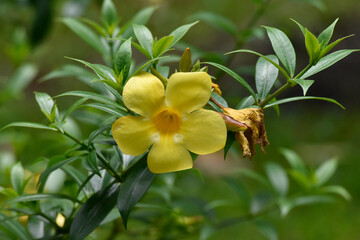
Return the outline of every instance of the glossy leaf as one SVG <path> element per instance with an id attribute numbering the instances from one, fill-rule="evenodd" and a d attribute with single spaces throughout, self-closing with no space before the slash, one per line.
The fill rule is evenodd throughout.
<path id="1" fill-rule="evenodd" d="M 0 130 L 1 131 L 7 128 L 12 127 L 23 127 L 39 129 L 42 129 L 56 131 L 58 130 L 55 128 L 49 127 L 45 125 L 37 123 L 25 122 L 15 122 L 7 125 L 1 129 Z"/>
<path id="2" fill-rule="evenodd" d="M 247 108 L 255 104 L 255 101 L 253 96 L 250 96 L 243 98 L 238 104 L 236 107 L 236 109 L 242 109 Z"/>
<path id="3" fill-rule="evenodd" d="M 20 162 L 19 162 L 13 166 L 11 170 L 11 183 L 15 191 L 20 195 L 22 194 L 24 185 L 24 170 Z"/>
<path id="4" fill-rule="evenodd" d="M 295 20 L 290 18 L 290 19 L 298 25 L 304 36 L 305 38 L 306 32 L 306 28 L 300 24 L 300 23 Z"/>
<path id="5" fill-rule="evenodd" d="M 47 93 L 35 92 L 34 92 L 36 100 L 40 108 L 43 113 L 48 119 L 52 123 L 58 120 L 59 114 L 58 110 L 54 101 Z"/>
<path id="6" fill-rule="evenodd" d="M 203 64 L 206 64 L 211 65 L 223 71 L 232 77 L 236 80 L 243 86 L 244 86 L 247 91 L 256 99 L 256 95 L 254 91 L 248 83 L 241 77 L 233 71 L 230 69 L 220 64 L 211 62 L 203 62 Z"/>
<path id="7" fill-rule="evenodd" d="M 198 21 L 194 22 L 189 24 L 183 25 L 177 28 L 172 32 L 168 35 L 174 37 L 174 39 L 170 45 L 169 47 L 171 47 L 175 45 L 188 31 L 191 27 L 198 23 Z"/>
<path id="8" fill-rule="evenodd" d="M 289 80 L 292 81 L 300 85 L 303 91 L 303 95 L 305 96 L 307 92 L 310 87 L 314 82 L 314 80 L 310 80 L 298 79 L 293 79 Z"/>
<path id="9" fill-rule="evenodd" d="M 322 49 L 320 53 L 319 59 L 320 58 L 322 58 L 324 56 L 331 50 L 339 43 L 344 40 L 350 37 L 355 36 L 353 35 L 348 35 L 350 36 L 346 36 L 342 38 L 338 39 Z"/>
<path id="10" fill-rule="evenodd" d="M 238 32 L 237 27 L 232 21 L 225 17 L 218 14 L 202 11 L 204 12 L 199 12 L 192 15 L 191 15 L 190 19 L 193 20 L 199 20 L 208 23 L 208 24 L 226 32 L 227 32 L 233 36 L 236 36 Z"/>
<path id="11" fill-rule="evenodd" d="M 111 0 L 104 0 L 101 10 L 101 19 L 105 26 L 110 30 L 109 33 L 113 33 L 112 32 L 118 22 L 118 18 L 115 6 Z"/>
<path id="12" fill-rule="evenodd" d="M 62 117 L 61 122 L 64 122 L 69 115 L 75 110 L 81 106 L 84 102 L 88 100 L 88 98 L 82 98 L 80 99 L 70 106 Z"/>
<path id="13" fill-rule="evenodd" d="M 336 194 L 344 198 L 345 200 L 350 201 L 352 198 L 350 194 L 344 187 L 340 186 L 327 186 L 323 187 L 319 190 L 325 193 L 329 193 Z"/>
<path id="14" fill-rule="evenodd" d="M 132 59 L 131 39 L 126 40 L 119 48 L 115 56 L 114 65 L 115 70 L 117 73 L 117 75 L 119 75 L 121 71 L 123 75 L 123 79 L 127 79 L 130 70 Z"/>
<path id="15" fill-rule="evenodd" d="M 276 54 L 280 61 L 285 67 L 288 71 L 291 77 L 294 75 L 296 63 L 296 58 L 295 51 L 291 42 L 284 32 L 278 29 L 270 27 L 265 26 L 265 30 L 266 29 L 273 48 Z"/>
<path id="16" fill-rule="evenodd" d="M 130 213 L 133 208 L 136 204 L 143 196 L 145 194 L 155 178 L 155 174 L 149 171 L 146 161 L 146 156 L 141 159 L 134 165 L 126 178 L 126 181 L 120 185 L 120 190 L 118 196 L 118 201 L 117 205 L 119 210 L 122 217 L 125 228 L 127 227 L 127 221 Z"/>
<path id="17" fill-rule="evenodd" d="M 333 34 L 333 33 L 335 26 L 339 19 L 337 18 L 334 22 L 319 35 L 317 39 L 319 43 L 320 43 L 322 48 L 326 46 L 329 42 Z"/>
<path id="18" fill-rule="evenodd" d="M 336 170 L 337 166 L 337 161 L 336 159 L 332 159 L 325 162 L 321 165 L 320 165 L 318 169 L 317 168 L 315 174 L 316 184 L 317 186 L 321 186 L 323 185 L 332 177 Z"/>
<path id="19" fill-rule="evenodd" d="M 82 91 L 69 91 L 71 92 L 66 92 L 55 97 L 72 96 L 76 96 L 86 98 L 88 98 L 99 102 L 104 103 L 119 109 L 126 112 L 128 111 L 122 106 L 110 99 L 102 95 L 90 92 Z"/>
<path id="20" fill-rule="evenodd" d="M 267 96 L 272 88 L 278 76 L 278 70 L 275 66 L 265 59 L 260 57 L 256 64 L 255 77 L 256 88 L 259 96 L 260 100 L 264 100 Z M 266 57 L 272 61 L 278 64 L 279 62 L 278 58 L 274 55 L 267 55 Z"/>
<path id="21" fill-rule="evenodd" d="M 233 132 L 228 132 L 227 134 L 227 138 L 226 143 L 224 149 L 224 159 L 226 159 L 226 157 L 232 145 L 236 139 L 235 138 L 235 133 Z"/>
<path id="22" fill-rule="evenodd" d="M 87 159 L 87 162 L 93 172 L 97 174 L 100 178 L 101 176 L 99 169 L 97 157 L 96 152 L 95 150 L 92 150 L 88 155 L 86 159 Z"/>
<path id="23" fill-rule="evenodd" d="M 344 58 L 350 54 L 360 50 L 354 49 L 343 49 L 345 50 L 340 50 L 332 53 L 322 58 L 303 75 L 302 78 L 306 79 L 307 78 L 331 66 L 337 62 Z"/>
<path id="24" fill-rule="evenodd" d="M 81 158 L 77 156 L 76 157 L 66 158 L 63 156 L 56 156 L 51 158 L 49 163 L 47 167 L 41 174 L 38 181 L 39 192 L 42 192 L 45 185 L 47 179 L 52 172 L 60 168 L 65 165 Z"/>
<path id="25" fill-rule="evenodd" d="M 153 52 L 152 48 L 153 44 L 153 38 L 152 34 L 148 28 L 146 26 L 142 25 L 133 24 L 133 29 L 136 37 L 142 47 L 146 49 L 150 56 L 153 56 Z"/>
<path id="26" fill-rule="evenodd" d="M 289 183 L 288 182 L 288 178 L 285 171 L 284 170 L 280 165 L 273 163 L 267 163 L 265 166 L 266 173 L 274 190 L 281 196 L 285 197 L 288 191 L 288 187 Z"/>
<path id="27" fill-rule="evenodd" d="M 306 28 L 305 40 L 305 44 L 307 52 L 308 52 L 309 60 L 310 63 L 313 63 L 317 61 L 320 53 L 320 44 L 317 38 L 307 29 Z"/>
<path id="28" fill-rule="evenodd" d="M 64 18 L 63 17 L 62 22 L 66 25 L 75 33 L 93 48 L 102 54 L 106 54 L 106 49 L 105 51 L 104 45 L 98 36 L 89 28 L 78 20 L 71 18 Z"/>
<path id="29" fill-rule="evenodd" d="M 102 126 L 98 128 L 92 132 L 90 134 L 88 140 L 88 144 L 90 145 L 96 137 L 97 137 L 102 133 L 107 130 L 111 129 L 111 125 L 106 125 Z"/>
<path id="30" fill-rule="evenodd" d="M 96 193 L 85 202 L 81 207 L 75 216 L 70 228 L 70 240 L 82 240 L 98 227 L 108 214 L 109 214 L 116 204 L 117 197 L 119 189 L 119 184 L 114 184 Z"/>
<path id="31" fill-rule="evenodd" d="M 158 40 L 159 41 L 154 42 L 153 51 L 154 58 L 155 57 L 157 57 L 161 55 L 166 51 L 168 50 L 174 39 L 174 36 L 165 36 Z"/>
<path id="32" fill-rule="evenodd" d="M 82 107 L 89 107 L 97 109 L 108 113 L 112 115 L 112 116 L 121 117 L 126 115 L 126 113 L 114 107 L 110 106 L 106 104 L 96 103 L 89 103 L 87 104 L 83 104 Z"/>
<path id="33" fill-rule="evenodd" d="M 217 103 L 226 108 L 228 108 L 228 104 L 224 98 L 217 94 L 213 92 L 211 94 L 211 98 L 213 98 Z"/>
<path id="34" fill-rule="evenodd" d="M 331 102 L 339 106 L 344 109 L 345 109 L 342 105 L 335 100 L 330 98 L 320 97 L 306 96 L 302 96 L 300 97 L 295 97 L 278 100 L 274 102 L 267 104 L 264 108 L 264 109 L 285 103 L 302 100 L 321 100 Z"/>

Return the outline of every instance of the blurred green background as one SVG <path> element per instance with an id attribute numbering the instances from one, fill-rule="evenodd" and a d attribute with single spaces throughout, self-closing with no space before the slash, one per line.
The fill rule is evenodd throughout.
<path id="1" fill-rule="evenodd" d="M 337 100 L 345 106 L 345 111 L 330 103 L 309 101 L 285 104 L 280 106 L 280 117 L 271 108 L 265 112 L 265 123 L 270 144 L 265 155 L 258 149 L 253 161 L 239 158 L 237 152 L 239 147 L 235 144 L 226 161 L 222 163 L 221 154 L 215 155 L 216 160 L 200 158 L 197 164 L 206 177 L 205 184 L 192 179 L 183 180 L 180 185 L 191 194 L 212 198 L 221 194 L 223 199 L 233 198 L 234 193 L 218 177 L 230 174 L 230 169 L 234 166 L 242 166 L 261 170 L 264 162 L 271 161 L 287 164 L 279 152 L 280 147 L 294 149 L 311 166 L 316 166 L 332 157 L 339 158 L 339 168 L 332 180 L 332 184 L 344 186 L 351 194 L 353 198 L 351 202 L 347 202 L 340 198 L 334 203 L 297 208 L 284 219 L 280 218 L 276 214 L 268 216 L 276 225 L 280 239 L 302 240 L 307 239 L 360 239 L 360 150 L 359 146 L 360 124 L 360 96 L 360 57 L 356 52 L 327 70 L 313 77 L 316 81 L 307 95 L 331 97 Z M 84 59 L 89 62 L 100 63 L 102 58 L 60 22 L 59 18 L 66 16 L 83 17 L 98 21 L 102 2 L 98 0 L 49 1 L 45 0 L 1 0 L 0 8 L 0 127 L 15 121 L 45 122 L 33 95 L 33 91 L 46 92 L 52 96 L 70 90 L 89 89 L 84 84 L 71 78 L 57 79 L 42 83 L 38 80 L 52 70 L 70 61 L 63 56 Z M 293 18 L 317 34 L 339 17 L 333 39 L 352 34 L 356 35 L 342 42 L 338 48 L 360 48 L 360 29 L 358 25 L 360 21 L 360 2 L 356 0 L 345 0 L 341 2 L 334 0 L 313 1 L 299 0 L 272 0 L 263 15 L 257 19 L 256 25 L 266 25 L 281 29 L 288 34 L 296 49 L 298 66 L 306 67 L 307 57 L 302 34 L 298 27 L 288 18 Z M 251 20 L 258 6 L 255 0 L 145 0 L 119 1 L 113 0 L 123 21 L 130 19 L 137 11 L 146 6 L 157 5 L 157 9 L 147 25 L 154 35 L 160 37 L 167 34 L 180 25 L 189 22 L 189 17 L 200 11 L 207 11 L 225 16 L 235 22 L 240 29 L 246 26 Z M 50 156 L 62 151 L 67 143 L 55 134 L 43 131 L 18 128 L 0 132 L 0 168 L 5 169 L 7 164 L 14 159 L 26 165 L 41 156 Z M 229 35 L 201 21 L 185 36 L 184 43 L 205 51 L 225 53 L 232 50 L 234 43 Z M 212 239 L 264 239 L 250 223 L 236 225 L 218 232 Z M 217 82 L 223 90 L 225 98 L 234 105 L 246 94 L 235 81 L 224 76 Z M 253 85 L 252 70 L 245 67 L 256 64 L 256 57 L 238 54 L 230 66 L 235 69 L 240 67 L 248 69 L 250 73 L 242 75 Z M 262 33 L 259 37 L 250 41 L 242 47 L 266 54 L 272 54 L 270 42 Z M 20 91 L 7 95 L 8 83 L 19 78 L 29 80 L 29 85 L 19 86 Z M 301 87 L 295 87 L 280 97 L 301 95 Z M 66 98 L 56 100 L 60 109 L 65 109 L 72 103 Z M 77 133 L 86 137 L 92 126 L 81 126 L 82 132 Z M 220 215 L 233 214 L 235 209 L 223 208 Z M 258 187 L 249 180 L 245 185 L 250 189 Z M 194 180 L 196 184 L 188 184 Z M 21 68 L 25 69 L 18 75 Z"/>

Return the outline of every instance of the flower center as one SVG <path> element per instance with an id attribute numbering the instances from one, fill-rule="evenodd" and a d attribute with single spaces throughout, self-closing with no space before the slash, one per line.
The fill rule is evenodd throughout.
<path id="1" fill-rule="evenodd" d="M 161 134 L 168 134 L 170 135 L 175 133 L 179 131 L 181 126 L 181 120 L 180 115 L 176 112 L 170 109 L 166 109 L 157 113 L 152 119 L 153 122 L 155 126 L 160 133 Z"/>

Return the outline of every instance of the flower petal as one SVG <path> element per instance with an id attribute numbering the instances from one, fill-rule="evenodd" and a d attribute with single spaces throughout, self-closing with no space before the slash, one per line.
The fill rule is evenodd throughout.
<path id="1" fill-rule="evenodd" d="M 145 118 L 140 116 L 126 116 L 118 119 L 113 123 L 112 128 L 112 133 L 115 140 L 120 149 L 124 154 L 136 156 L 141 154 L 145 152 L 149 148 L 153 142 L 151 136 L 153 133 L 153 127 L 150 121 L 145 120 Z"/>
<path id="2" fill-rule="evenodd" d="M 187 73 L 183 72 L 179 72 L 174 74 L 169 78 L 165 97 L 167 105 L 179 110 L 182 112 L 191 112 L 199 109 L 205 105 L 209 101 L 211 94 L 212 83 L 210 77 L 207 73 L 203 72 L 193 72 Z"/>
<path id="3" fill-rule="evenodd" d="M 123 99 L 124 103 L 128 108 L 137 113 L 143 116 L 148 116 L 164 104 L 164 87 L 162 83 L 158 78 L 151 74 L 147 72 L 142 72 L 137 75 L 130 78 L 126 84 L 123 91 Z"/>
<path id="4" fill-rule="evenodd" d="M 183 120 L 183 124 L 180 133 L 183 137 L 183 143 L 186 148 L 195 153 L 200 154 L 208 154 L 222 149 L 225 145 L 227 135 L 227 131 L 226 126 L 221 116 L 217 113 L 213 111 L 207 110 L 200 110 L 190 114 Z"/>
<path id="5" fill-rule="evenodd" d="M 161 173 L 178 171 L 187 169 L 192 168 L 193 162 L 190 154 L 188 150 L 180 143 L 175 142 L 173 136 L 160 136 L 160 140 L 158 143 L 154 143 L 148 155 L 148 166 L 151 172 L 156 173 Z"/>

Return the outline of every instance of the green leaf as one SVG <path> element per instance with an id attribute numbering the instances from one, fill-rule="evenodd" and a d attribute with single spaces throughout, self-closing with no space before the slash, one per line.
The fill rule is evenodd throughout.
<path id="1" fill-rule="evenodd" d="M 127 227 L 127 223 L 128 217 L 131 211 L 136 204 L 142 197 L 145 194 L 155 178 L 155 174 L 149 171 L 146 161 L 146 155 L 141 159 L 132 167 L 130 172 L 128 176 L 126 177 L 126 181 L 120 185 L 120 190 L 118 196 L 118 203 L 117 205 L 123 220 L 123 223 L 126 229 Z"/>
<path id="2" fill-rule="evenodd" d="M 169 47 L 171 47 L 175 45 L 187 32 L 191 27 L 198 23 L 198 21 L 194 22 L 189 24 L 183 25 L 177 28 L 168 35 L 170 36 L 174 36 L 174 40 L 172 42 Z"/>
<path id="3" fill-rule="evenodd" d="M 227 154 L 235 140 L 235 132 L 228 132 L 227 134 L 227 138 L 226 143 L 224 149 L 224 161 L 226 158 Z"/>
<path id="4" fill-rule="evenodd" d="M 219 95 L 213 92 L 211 94 L 211 98 L 212 98 L 218 103 L 222 106 L 226 108 L 228 108 L 228 104 L 224 98 L 223 98 Z"/>
<path id="5" fill-rule="evenodd" d="M 88 140 L 88 145 L 90 145 L 96 137 L 97 137 L 102 133 L 107 130 L 111 129 L 111 125 L 104 125 L 90 133 Z"/>
<path id="6" fill-rule="evenodd" d="M 11 170 L 11 183 L 15 191 L 20 195 L 21 195 L 23 191 L 24 177 L 24 170 L 20 162 L 19 162 L 13 166 Z"/>
<path id="7" fill-rule="evenodd" d="M 322 58 L 313 66 L 307 71 L 306 70 L 305 74 L 301 77 L 305 79 L 327 68 L 331 66 L 337 62 L 341 60 L 350 54 L 354 52 L 359 51 L 358 49 L 343 49 L 345 50 L 340 50 L 332 53 Z"/>
<path id="8" fill-rule="evenodd" d="M 311 64 L 317 62 L 320 52 L 320 44 L 317 38 L 307 29 L 306 30 L 305 39 L 305 43 L 306 49 L 308 53 L 309 59 L 309 61 Z"/>
<path id="9" fill-rule="evenodd" d="M 107 52 L 104 45 L 98 36 L 89 28 L 85 25 L 79 21 L 71 18 L 64 18 L 63 17 L 62 22 L 66 25 L 89 45 L 100 53 L 105 55 Z"/>
<path id="10" fill-rule="evenodd" d="M 119 48 L 115 56 L 114 65 L 115 70 L 117 73 L 117 75 L 119 75 L 121 71 L 123 74 L 123 79 L 127 79 L 130 70 L 132 59 L 131 39 L 130 37 L 129 39 L 124 42 Z"/>
<path id="11" fill-rule="evenodd" d="M 260 57 L 256 64 L 255 80 L 256 86 L 256 87 L 260 100 L 264 100 L 267 96 L 272 88 L 278 76 L 278 70 L 275 66 L 265 59 Z M 278 58 L 274 55 L 268 55 L 264 57 L 266 57 L 272 61 L 278 64 L 279 62 Z"/>
<path id="12" fill-rule="evenodd" d="M 295 151 L 288 149 L 283 148 L 279 150 L 282 155 L 283 155 L 290 165 L 292 169 L 293 169 L 301 173 L 306 176 L 308 175 L 308 172 L 306 167 L 304 163 L 300 157 Z"/>
<path id="13" fill-rule="evenodd" d="M 118 18 L 115 6 L 111 0 L 104 0 L 101 10 L 101 19 L 103 23 L 107 28 L 111 36 L 111 34 L 116 26 L 118 22 Z"/>
<path id="14" fill-rule="evenodd" d="M 321 186 L 323 185 L 332 177 L 336 170 L 337 166 L 337 161 L 336 159 L 332 159 L 325 162 L 316 169 L 315 176 L 316 182 L 316 186 Z"/>
<path id="15" fill-rule="evenodd" d="M 295 51 L 291 42 L 284 32 L 278 29 L 270 27 L 264 26 L 267 31 L 268 36 L 271 42 L 273 48 L 277 56 L 282 63 L 288 71 L 291 77 L 294 76 L 295 69 L 296 65 L 296 58 Z"/>
<path id="16" fill-rule="evenodd" d="M 54 101 L 47 93 L 35 92 L 34 92 L 36 100 L 40 108 L 43 113 L 48 119 L 51 123 L 58 121 L 59 114 L 58 110 Z M 55 111 L 55 114 L 52 112 Z"/>
<path id="17" fill-rule="evenodd" d="M 143 9 L 137 13 L 136 12 L 135 16 L 122 27 L 121 30 L 120 35 L 122 32 L 122 37 L 125 38 L 129 38 L 133 35 L 133 31 L 132 24 L 134 24 L 145 25 L 148 21 L 151 16 L 156 9 L 157 7 L 152 6 Z"/>
<path id="18" fill-rule="evenodd" d="M 290 79 L 292 80 L 288 80 L 294 82 L 300 85 L 303 91 L 303 95 L 305 96 L 309 88 L 314 82 L 314 80 L 310 80 L 298 79 Z"/>
<path id="19" fill-rule="evenodd" d="M 190 17 L 191 20 L 198 20 L 203 21 L 207 23 L 212 26 L 229 33 L 230 35 L 235 36 L 238 34 L 238 30 L 236 24 L 235 24 L 229 19 L 225 17 L 218 14 L 202 11 L 204 12 L 199 12 L 192 15 Z"/>
<path id="20" fill-rule="evenodd" d="M 267 104 L 264 108 L 264 109 L 285 103 L 302 100 L 321 100 L 331 102 L 339 106 L 344 109 L 345 109 L 342 105 L 335 100 L 330 98 L 320 97 L 306 96 L 303 96 L 299 97 L 295 97 L 283 99 Z"/>
<path id="21" fill-rule="evenodd" d="M 154 42 L 153 49 L 153 53 L 154 57 L 156 57 L 160 56 L 169 49 L 170 46 L 174 40 L 174 36 L 165 36 L 158 40 L 159 41 Z"/>
<path id="22" fill-rule="evenodd" d="M 75 77 L 79 79 L 84 80 L 87 82 L 90 82 L 89 79 L 91 80 L 97 77 L 96 76 L 96 75 L 83 68 L 76 65 L 70 64 L 66 64 L 68 65 L 64 65 L 58 69 L 51 72 L 47 74 L 40 79 L 41 82 L 56 78 L 71 77 Z"/>
<path id="23" fill-rule="evenodd" d="M 5 201 L 3 205 L 19 202 L 28 202 L 44 200 L 52 200 L 56 199 L 67 200 L 78 203 L 82 203 L 81 201 L 77 199 L 67 195 L 61 194 L 40 193 L 35 193 L 37 194 L 28 194 L 22 195 L 12 199 Z"/>
<path id="24" fill-rule="evenodd" d="M 337 18 L 334 22 L 319 35 L 317 39 L 320 44 L 321 44 L 321 49 L 323 49 L 329 42 L 333 34 L 334 29 L 337 22 L 338 22 L 339 18 Z"/>
<path id="25" fill-rule="evenodd" d="M 49 163 L 46 169 L 42 172 L 40 176 L 37 184 L 39 189 L 39 192 L 42 192 L 45 185 L 47 179 L 52 172 L 62 167 L 63 166 L 68 164 L 78 159 L 80 159 L 80 156 L 73 157 L 69 158 L 65 158 L 64 156 L 56 156 L 51 158 Z"/>
<path id="26" fill-rule="evenodd" d="M 1 129 L 0 130 L 1 131 L 7 128 L 12 127 L 23 127 L 39 129 L 44 129 L 48 130 L 57 131 L 57 129 L 55 128 L 49 127 L 45 125 L 37 123 L 25 122 L 15 122 L 7 125 Z"/>
<path id="27" fill-rule="evenodd" d="M 88 100 L 88 98 L 81 98 L 69 107 L 63 116 L 61 120 L 61 122 L 64 122 L 69 115 L 75 110 L 81 106 L 84 102 Z"/>
<path id="28" fill-rule="evenodd" d="M 206 64 L 211 65 L 223 71 L 232 77 L 236 80 L 243 86 L 244 86 L 247 91 L 256 99 L 256 95 L 254 91 L 248 83 L 241 77 L 233 71 L 230 69 L 220 64 L 211 62 L 203 62 L 203 64 Z"/>
<path id="29" fill-rule="evenodd" d="M 93 70 L 99 77 L 101 79 L 110 80 L 116 83 L 116 81 L 112 71 L 113 70 L 104 65 L 98 64 L 93 64 L 83 60 L 72 58 L 67 57 L 67 58 L 81 63 Z"/>
<path id="30" fill-rule="evenodd" d="M 236 107 L 236 109 L 242 109 L 247 108 L 255 104 L 255 101 L 253 96 L 250 96 L 243 98 L 238 104 Z"/>
<path id="31" fill-rule="evenodd" d="M 18 97 L 23 91 L 30 83 L 35 77 L 38 71 L 37 67 L 33 64 L 28 63 L 24 63 L 19 67 L 16 70 L 10 77 L 2 87 L 2 89 L 0 89 L 0 104 L 5 101 L 9 99 L 9 98 Z"/>
<path id="32" fill-rule="evenodd" d="M 299 23 L 295 20 L 291 18 L 290 19 L 298 25 L 302 32 L 305 38 L 306 32 L 306 28 L 304 27 Z"/>
<path id="33" fill-rule="evenodd" d="M 93 172 L 96 173 L 100 178 L 101 176 L 101 174 L 99 170 L 98 162 L 96 152 L 95 150 L 92 150 L 88 155 L 86 159 L 87 159 L 87 162 Z"/>
<path id="34" fill-rule="evenodd" d="M 86 98 L 88 98 L 99 102 L 104 103 L 119 109 L 126 112 L 128 111 L 122 106 L 110 99 L 102 95 L 90 92 L 82 91 L 69 91 L 71 92 L 66 92 L 55 97 L 72 96 L 76 96 Z"/>
<path id="35" fill-rule="evenodd" d="M 18 237 L 15 239 L 27 240 L 33 240 L 32 236 L 26 230 L 17 220 L 13 219 L 9 219 L 5 221 L 4 221 L 8 216 L 1 212 L 0 213 L 0 230 L 2 230 L 1 228 L 2 226 L 6 228 L 9 232 L 11 238 L 8 239 L 14 239 L 13 237 Z"/>
<path id="36" fill-rule="evenodd" d="M 153 52 L 152 48 L 153 44 L 153 38 L 152 34 L 148 28 L 146 26 L 142 25 L 133 24 L 133 29 L 136 37 L 142 47 L 145 48 L 151 57 L 153 56 Z"/>
<path id="37" fill-rule="evenodd" d="M 106 104 L 96 103 L 90 103 L 82 105 L 82 107 L 91 107 L 108 113 L 112 115 L 112 116 L 121 117 L 126 115 L 126 113 L 118 109 L 113 107 Z"/>
<path id="38" fill-rule="evenodd" d="M 245 49 L 238 49 L 240 50 L 236 50 L 225 54 L 240 53 L 250 53 L 258 56 L 263 58 L 268 61 L 273 65 L 288 79 L 290 78 L 290 77 L 286 71 L 278 64 L 265 56 L 261 54 L 251 50 Z"/>
<path id="39" fill-rule="evenodd" d="M 267 163 L 265 166 L 265 170 L 269 180 L 273 188 L 279 195 L 283 197 L 287 195 L 288 189 L 288 178 L 285 171 L 284 170 L 279 164 L 273 163 Z"/>
<path id="40" fill-rule="evenodd" d="M 256 220 L 255 223 L 255 225 L 261 234 L 269 240 L 277 240 L 279 239 L 278 234 L 275 228 L 270 222 L 263 220 Z"/>
<path id="41" fill-rule="evenodd" d="M 319 56 L 319 59 L 323 57 L 324 56 L 339 43 L 345 39 L 346 39 L 353 36 L 355 35 L 349 35 L 347 36 L 346 36 L 342 38 L 338 39 L 322 49 Z"/>
<path id="42" fill-rule="evenodd" d="M 159 57 L 151 59 L 142 65 L 137 69 L 136 70 L 129 78 L 136 75 L 140 72 L 146 67 L 152 63 L 158 60 L 165 58 L 166 57 Z"/>
<path id="43" fill-rule="evenodd" d="M 70 240 L 81 240 L 88 236 L 90 233 L 98 227 L 108 214 L 109 214 L 116 204 L 119 188 L 119 184 L 114 184 L 96 193 L 85 202 L 81 207 L 75 216 L 70 228 Z"/>
<path id="44" fill-rule="evenodd" d="M 81 21 L 89 25 L 100 34 L 105 37 L 107 37 L 106 29 L 105 29 L 99 24 L 87 18 L 80 18 Z"/>
<path id="45" fill-rule="evenodd" d="M 179 71 L 182 72 L 190 72 L 192 64 L 191 53 L 191 52 L 190 48 L 186 48 L 183 53 L 180 59 L 179 64 Z M 198 61 L 199 68 L 200 70 L 200 62 Z"/>
<path id="46" fill-rule="evenodd" d="M 325 193 L 329 193 L 336 194 L 344 198 L 345 200 L 350 201 L 352 198 L 350 194 L 346 189 L 341 186 L 327 186 L 320 188 L 320 192 L 321 191 Z"/>
<path id="47" fill-rule="evenodd" d="M 268 180 L 264 177 L 258 173 L 252 170 L 248 169 L 241 169 L 237 171 L 241 174 L 256 181 L 266 187 L 270 188 L 270 185 Z"/>

